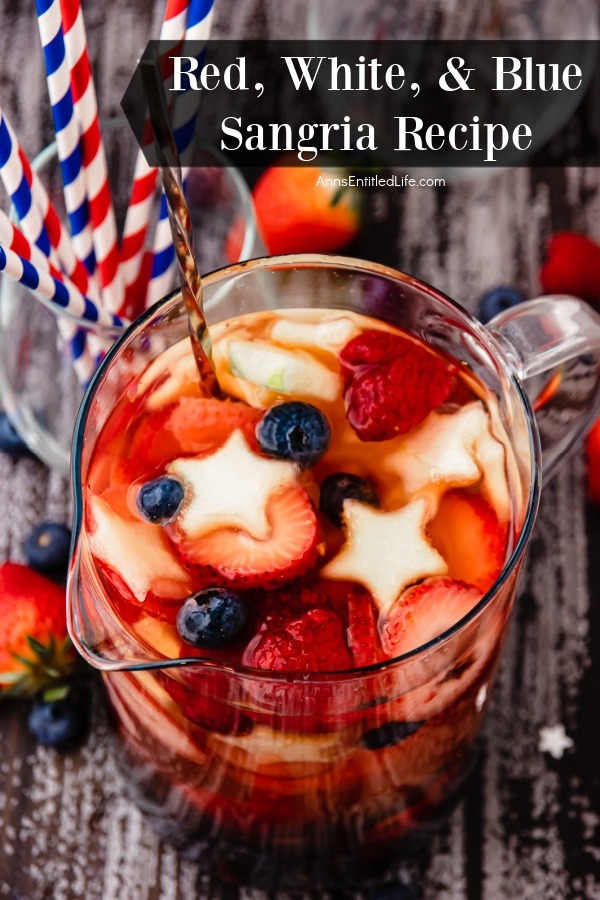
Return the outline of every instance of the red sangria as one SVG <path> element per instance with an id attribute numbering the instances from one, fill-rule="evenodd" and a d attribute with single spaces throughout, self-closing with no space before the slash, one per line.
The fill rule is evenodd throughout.
<path id="1" fill-rule="evenodd" d="M 214 360 L 222 397 L 204 395 L 188 340 L 179 341 L 156 357 L 121 394 L 97 437 L 84 488 L 84 541 L 101 585 L 95 588 L 130 638 L 158 662 L 158 668 L 107 673 L 105 681 L 126 761 L 142 803 L 162 832 L 191 856 L 219 858 L 224 874 L 264 884 L 281 883 L 281 871 L 322 878 L 326 858 L 335 856 L 354 872 L 432 819 L 457 786 L 484 709 L 509 608 L 510 580 L 504 604 L 477 616 L 482 599 L 499 578 L 517 536 L 510 491 L 514 459 L 492 395 L 466 366 L 414 337 L 376 319 L 345 310 L 287 309 L 250 313 L 212 326 Z M 469 615 L 473 621 L 438 654 L 435 643 Z M 390 661 L 407 656 L 406 666 L 396 670 Z"/>

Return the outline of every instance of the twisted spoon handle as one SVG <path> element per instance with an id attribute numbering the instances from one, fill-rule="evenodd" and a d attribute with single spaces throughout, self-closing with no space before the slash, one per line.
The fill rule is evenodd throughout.
<path id="1" fill-rule="evenodd" d="M 191 343 L 202 385 L 212 396 L 219 396 L 220 390 L 212 360 L 212 348 L 210 335 L 203 310 L 203 297 L 202 282 L 193 247 L 193 228 L 188 206 L 183 193 L 180 160 L 172 130 L 170 126 L 158 63 L 150 59 L 142 59 L 141 68 L 149 115 L 154 133 L 155 144 L 160 164 L 164 190 L 167 201 L 170 227 L 179 267 L 181 289 L 187 313 Z M 169 164 L 165 152 L 166 146 L 176 164 Z"/>

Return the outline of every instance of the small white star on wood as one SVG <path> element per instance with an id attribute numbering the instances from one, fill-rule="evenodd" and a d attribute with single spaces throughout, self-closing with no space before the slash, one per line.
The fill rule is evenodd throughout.
<path id="1" fill-rule="evenodd" d="M 177 459 L 168 466 L 168 471 L 185 483 L 186 498 L 178 519 L 179 526 L 188 536 L 196 537 L 219 528 L 234 527 L 242 529 L 258 540 L 265 540 L 272 530 L 266 514 L 266 507 L 271 495 L 297 483 L 299 471 L 295 463 L 261 457 L 251 450 L 241 431 L 236 430 L 222 447 L 209 456 Z"/>
<path id="2" fill-rule="evenodd" d="M 555 759 L 560 759 L 563 757 L 565 750 L 571 749 L 574 745 L 573 740 L 566 734 L 564 726 L 560 723 L 553 726 L 548 726 L 541 728 L 539 732 L 540 737 L 538 748 L 540 752 L 547 752 Z"/>
<path id="3" fill-rule="evenodd" d="M 344 517 L 346 528 L 346 541 L 341 550 L 320 572 L 323 577 L 338 580 L 357 581 L 369 590 L 382 615 L 386 616 L 403 589 L 410 584 L 429 576 L 445 574 L 448 570 L 445 561 L 424 536 L 424 528 L 429 516 L 429 503 L 424 499 L 417 499 L 400 509 L 393 511 L 381 511 L 354 500 L 347 500 L 344 504 Z"/>

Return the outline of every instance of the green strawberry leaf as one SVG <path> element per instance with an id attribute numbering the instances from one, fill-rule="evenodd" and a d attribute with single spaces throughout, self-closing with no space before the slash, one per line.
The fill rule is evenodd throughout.
<path id="1" fill-rule="evenodd" d="M 60 685 L 59 686 L 48 688 L 43 694 L 43 700 L 46 702 L 53 702 L 65 699 L 68 695 L 70 691 L 70 685 Z"/>

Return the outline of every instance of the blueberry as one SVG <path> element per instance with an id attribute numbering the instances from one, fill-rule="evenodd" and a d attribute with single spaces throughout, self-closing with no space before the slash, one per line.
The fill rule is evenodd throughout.
<path id="1" fill-rule="evenodd" d="M 500 313 L 506 311 L 523 302 L 525 298 L 522 292 L 510 286 L 501 286 L 487 291 L 480 298 L 478 306 L 478 316 L 482 323 L 487 323 L 494 317 Z"/>
<path id="2" fill-rule="evenodd" d="M 222 588 L 208 588 L 194 595 L 185 601 L 177 616 L 177 629 L 182 639 L 196 648 L 213 649 L 224 647 L 233 641 L 242 631 L 248 621 L 248 612 L 245 604 L 236 592 Z"/>
<path id="3" fill-rule="evenodd" d="M 313 405 L 297 401 L 290 401 L 275 406 L 266 412 L 256 428 L 256 435 L 261 450 L 270 456 L 297 462 L 302 470 L 313 465 L 321 458 L 328 448 L 331 436 L 330 425 L 325 415 Z"/>
<path id="4" fill-rule="evenodd" d="M 185 493 L 183 486 L 179 481 L 171 477 L 160 477 L 141 486 L 138 493 L 137 500 L 138 509 L 144 518 L 153 523 L 164 524 L 170 521 L 177 513 L 183 501 Z"/>
<path id="5" fill-rule="evenodd" d="M 380 726 L 365 733 L 362 738 L 363 745 L 368 749 L 373 750 L 377 750 L 394 745 L 404 740 L 413 734 L 424 724 L 422 721 L 412 722 L 404 722 L 390 721 Z"/>
<path id="6" fill-rule="evenodd" d="M 15 429 L 8 415 L 4 412 L 0 412 L 0 451 L 4 452 L 15 461 L 25 456 L 31 455 L 28 448 Z"/>
<path id="7" fill-rule="evenodd" d="M 29 566 L 33 569 L 40 572 L 55 572 L 65 574 L 68 567 L 71 538 L 71 530 L 62 524 L 50 522 L 46 522 L 35 527 L 25 540 L 23 544 L 23 551 Z"/>
<path id="8" fill-rule="evenodd" d="M 86 701 L 87 695 L 75 694 L 68 688 L 62 687 L 48 689 L 41 699 L 36 702 L 28 717 L 28 726 L 29 730 L 40 744 L 51 747 L 62 748 L 77 745 L 85 736 L 89 726 L 89 705 Z"/>
<path id="9" fill-rule="evenodd" d="M 375 490 L 364 478 L 348 473 L 336 473 L 329 476 L 320 484 L 320 510 L 337 526 L 342 526 L 343 506 L 345 500 L 353 499 L 375 507 L 379 507 L 379 501 Z"/>

